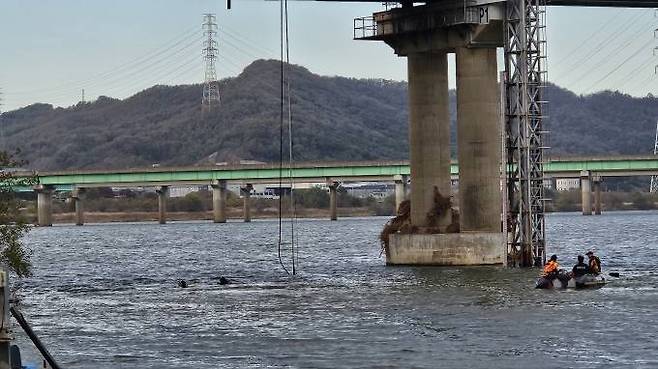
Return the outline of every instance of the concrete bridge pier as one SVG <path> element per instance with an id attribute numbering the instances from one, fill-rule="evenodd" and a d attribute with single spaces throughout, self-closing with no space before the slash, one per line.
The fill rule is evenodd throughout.
<path id="1" fill-rule="evenodd" d="M 227 186 L 226 181 L 219 180 L 221 181 L 215 181 L 212 185 L 213 216 L 214 223 L 225 223 L 227 218 L 226 213 L 227 190 Z"/>
<path id="2" fill-rule="evenodd" d="M 592 177 L 592 181 L 594 193 L 594 214 L 597 215 L 601 215 L 602 213 L 601 190 L 601 185 L 602 179 L 599 175 L 595 175 Z"/>
<path id="3" fill-rule="evenodd" d="M 501 232 L 501 219 L 502 204 L 500 184 L 501 150 L 501 130 L 500 109 L 496 48 L 471 48 L 461 47 L 456 50 L 458 146 L 460 226 L 462 231 Z"/>
<path id="4" fill-rule="evenodd" d="M 330 219 L 332 221 L 337 221 L 337 190 L 340 184 L 338 182 L 327 180 L 327 185 L 329 189 L 329 197 Z"/>
<path id="5" fill-rule="evenodd" d="M 374 33 L 362 39 L 384 41 L 400 56 L 406 56 L 408 63 L 410 175 L 412 182 L 410 197 L 412 234 L 391 234 L 386 252 L 387 265 L 471 265 L 502 264 L 505 246 L 501 225 L 502 205 L 499 170 L 502 158 L 501 135 L 500 92 L 497 79 L 496 48 L 504 45 L 506 7 L 503 2 L 487 4 L 438 4 L 410 5 L 373 14 L 376 25 Z M 447 53 L 457 53 L 458 138 L 460 205 L 460 227 L 448 227 L 453 222 L 451 211 L 446 211 L 436 220 L 435 191 L 444 197 L 451 197 L 450 148 L 450 130 Z"/>
<path id="6" fill-rule="evenodd" d="M 34 188 L 37 195 L 37 225 L 41 227 L 50 226 L 53 224 L 52 217 L 52 202 L 53 188 L 49 186 L 40 185 Z"/>
<path id="7" fill-rule="evenodd" d="M 581 187 L 581 196 L 582 210 L 582 214 L 586 216 L 592 215 L 592 203 L 591 199 L 592 195 L 591 190 L 591 173 L 588 171 L 581 171 L 580 177 Z"/>
<path id="8" fill-rule="evenodd" d="M 169 195 L 169 186 L 160 186 L 156 191 L 158 198 L 158 218 L 159 224 L 166 224 L 167 220 L 167 199 Z"/>
<path id="9" fill-rule="evenodd" d="M 420 228 L 427 227 L 427 215 L 434 206 L 434 187 L 444 196 L 450 196 L 451 192 L 450 159 L 450 127 L 448 85 L 448 64 L 446 51 L 438 51 L 418 52 L 408 54 L 409 129 L 410 161 L 410 172 L 413 188 L 410 195 L 411 209 L 411 221 L 412 225 Z M 446 215 L 437 221 L 440 228 L 444 228 L 451 223 L 450 214 Z"/>
<path id="10" fill-rule="evenodd" d="M 251 206 L 251 199 L 250 201 L 251 192 L 253 189 L 253 185 L 251 184 L 246 184 L 245 186 L 240 188 L 241 193 L 243 197 L 243 212 L 244 222 L 251 222 L 251 212 L 250 214 Z"/>
<path id="11" fill-rule="evenodd" d="M 396 212 L 398 211 L 401 203 L 406 200 L 407 194 L 406 195 L 407 189 L 407 183 L 408 179 L 407 176 L 401 175 L 394 176 L 395 190 L 395 206 Z"/>
<path id="12" fill-rule="evenodd" d="M 83 197 L 85 190 L 84 188 L 76 188 L 71 194 L 71 199 L 73 203 L 74 207 L 76 226 L 80 226 L 84 225 L 84 214 L 83 201 Z"/>

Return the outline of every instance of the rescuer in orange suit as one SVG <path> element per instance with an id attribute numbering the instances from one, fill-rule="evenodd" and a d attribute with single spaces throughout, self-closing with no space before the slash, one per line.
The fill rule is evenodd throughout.
<path id="1" fill-rule="evenodd" d="M 545 277 L 552 278 L 556 278 L 558 274 L 559 265 L 557 261 L 557 255 L 552 255 L 549 260 L 544 267 L 544 272 L 543 276 Z"/>

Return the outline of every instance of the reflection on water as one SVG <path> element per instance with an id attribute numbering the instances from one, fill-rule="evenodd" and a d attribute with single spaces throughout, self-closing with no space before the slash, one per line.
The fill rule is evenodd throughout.
<path id="1" fill-rule="evenodd" d="M 355 368 L 518 367 L 641 368 L 658 367 L 658 339 L 653 335 L 658 322 L 658 277 L 655 270 L 658 253 L 656 227 L 658 212 L 627 212 L 587 218 L 574 214 L 551 214 L 547 219 L 550 252 L 558 254 L 565 267 L 571 268 L 577 253 L 594 248 L 601 257 L 606 271 L 618 271 L 624 277 L 597 291 L 546 291 L 533 289 L 536 270 L 508 270 L 494 267 L 446 268 L 384 267 L 376 237 L 386 218 L 342 219 L 337 222 L 310 220 L 299 222 L 301 272 L 296 277 L 285 276 L 276 259 L 277 221 L 220 224 L 200 223 L 87 225 L 83 227 L 65 226 L 34 230 L 26 240 L 35 251 L 35 277 L 19 283 L 24 299 L 24 312 L 64 368 L 229 368 L 244 367 Z M 191 286 L 185 290 L 175 286 L 178 278 L 186 279 Z M 235 283 L 220 286 L 219 276 L 226 276 Z M 32 351 L 23 354 L 35 358 Z"/>

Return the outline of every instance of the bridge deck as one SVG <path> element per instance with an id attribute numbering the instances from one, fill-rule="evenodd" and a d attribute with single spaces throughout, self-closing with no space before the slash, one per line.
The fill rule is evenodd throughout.
<path id="1" fill-rule="evenodd" d="M 567 6 L 590 7 L 614 7 L 637 8 L 654 8 L 658 7 L 658 1 L 650 0 L 546 0 L 546 4 L 549 6 Z M 315 1 L 334 2 L 383 2 L 380 0 L 317 0 Z M 444 3 L 450 1 L 442 0 L 426 0 L 419 2 L 434 3 Z"/>
<path id="2" fill-rule="evenodd" d="M 115 187 L 128 186 L 150 186 L 183 184 L 210 184 L 214 181 L 221 180 L 232 182 L 267 183 L 278 182 L 281 173 L 285 178 L 291 175 L 296 181 L 323 182 L 328 179 L 348 182 L 361 181 L 391 181 L 395 175 L 410 175 L 408 161 L 380 161 L 376 162 L 345 162 L 299 163 L 290 172 L 286 167 L 280 172 L 277 164 L 202 167 L 154 168 L 142 168 L 119 170 L 88 170 L 57 172 L 37 172 L 40 184 L 52 186 L 62 190 L 69 190 L 76 186 L 85 187 L 111 186 Z M 602 176 L 638 176 L 658 175 L 658 156 L 635 156 L 634 157 L 598 158 L 554 158 L 545 165 L 546 177 L 569 178 L 578 178 L 582 170 L 590 171 Z M 455 161 L 450 169 L 453 175 L 458 175 L 458 165 Z"/>

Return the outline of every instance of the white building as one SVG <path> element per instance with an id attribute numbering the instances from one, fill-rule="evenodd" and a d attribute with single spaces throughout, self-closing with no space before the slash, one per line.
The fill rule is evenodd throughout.
<path id="1" fill-rule="evenodd" d="M 580 188 L 580 179 L 578 178 L 559 178 L 555 180 L 556 186 L 556 190 L 559 191 L 567 191 Z"/>

